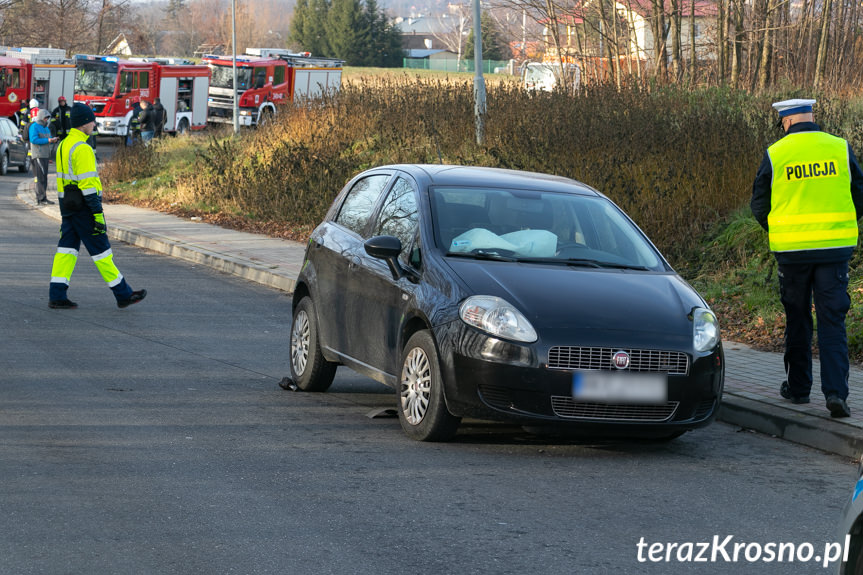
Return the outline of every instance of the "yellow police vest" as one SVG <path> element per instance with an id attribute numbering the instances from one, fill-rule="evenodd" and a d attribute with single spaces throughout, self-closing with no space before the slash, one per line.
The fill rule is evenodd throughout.
<path id="1" fill-rule="evenodd" d="M 788 134 L 768 149 L 773 171 L 771 195 L 771 207 L 768 217 L 768 230 L 770 249 L 777 252 L 809 250 L 857 246 L 858 229 L 855 209 L 850 191 L 851 180 L 848 155 L 848 145 L 845 140 L 820 131 Z"/>

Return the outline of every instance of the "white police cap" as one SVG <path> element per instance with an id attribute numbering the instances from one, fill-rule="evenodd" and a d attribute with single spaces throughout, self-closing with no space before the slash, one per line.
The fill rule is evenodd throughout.
<path id="1" fill-rule="evenodd" d="M 780 118 L 795 114 L 808 113 L 812 113 L 812 107 L 817 101 L 813 99 L 792 99 L 774 103 L 771 105 L 776 109 L 779 114 Z"/>

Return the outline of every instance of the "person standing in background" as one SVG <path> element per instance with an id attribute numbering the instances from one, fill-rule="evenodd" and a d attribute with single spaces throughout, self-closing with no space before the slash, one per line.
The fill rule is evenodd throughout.
<path id="1" fill-rule="evenodd" d="M 29 130 L 29 138 L 35 182 L 37 205 L 55 203 L 47 198 L 47 179 L 52 145 L 60 139 L 52 135 L 48 125 L 50 114 L 46 109 L 38 110 L 36 121 L 30 123 Z"/>
<path id="2" fill-rule="evenodd" d="M 67 103 L 66 99 L 63 95 L 58 98 L 58 105 L 51 113 L 51 122 L 54 129 L 54 134 L 61 140 L 65 138 L 71 128 L 70 118 L 71 108 Z"/>

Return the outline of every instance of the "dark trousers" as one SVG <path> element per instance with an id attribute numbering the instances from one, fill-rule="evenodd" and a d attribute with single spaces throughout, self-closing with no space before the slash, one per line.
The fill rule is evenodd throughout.
<path id="1" fill-rule="evenodd" d="M 47 199 L 46 190 L 47 192 L 47 178 L 49 167 L 49 158 L 32 158 L 32 167 L 34 174 L 36 187 L 35 192 L 37 202 L 42 201 Z"/>
<path id="2" fill-rule="evenodd" d="M 821 369 L 821 388 L 824 396 L 836 395 L 845 400 L 848 395 L 849 362 L 845 318 L 850 306 L 850 298 L 847 292 L 848 282 L 848 261 L 839 263 L 801 264 L 779 264 L 779 274 L 781 299 L 786 315 L 785 346 L 784 364 L 791 394 L 795 396 L 809 396 L 812 383 L 812 365 L 811 348 L 813 331 L 812 302 L 814 298 Z"/>

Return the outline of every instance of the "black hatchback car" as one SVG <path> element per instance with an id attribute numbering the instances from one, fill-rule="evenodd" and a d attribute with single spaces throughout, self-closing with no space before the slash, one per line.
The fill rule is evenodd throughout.
<path id="1" fill-rule="evenodd" d="M 328 390 L 340 363 L 394 388 L 400 422 L 408 436 L 422 441 L 451 439 L 463 417 L 511 421 L 534 427 L 567 428 L 598 433 L 670 438 L 713 421 L 723 391 L 724 361 L 717 319 L 697 292 L 679 277 L 635 224 L 610 200 L 590 187 L 568 178 L 499 169 L 437 165 L 391 165 L 365 171 L 349 181 L 311 237 L 293 298 L 291 337 L 291 375 L 300 390 Z"/>
<path id="2" fill-rule="evenodd" d="M 31 158 L 28 152 L 28 145 L 23 139 L 14 123 L 7 118 L 0 118 L 0 175 L 6 175 L 10 166 L 16 165 L 20 172 L 28 172 L 31 167 Z"/>

